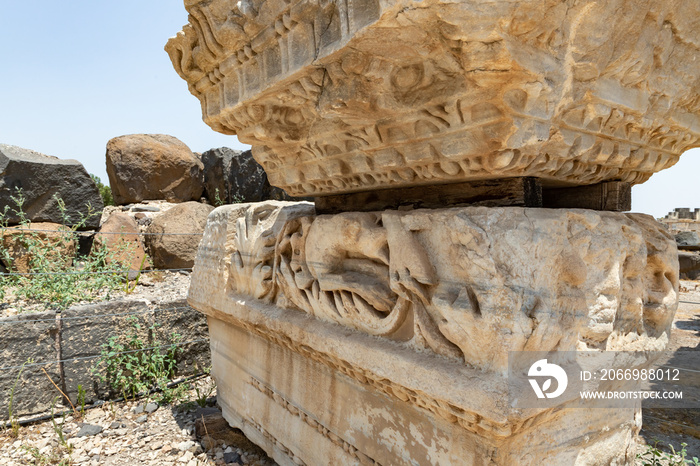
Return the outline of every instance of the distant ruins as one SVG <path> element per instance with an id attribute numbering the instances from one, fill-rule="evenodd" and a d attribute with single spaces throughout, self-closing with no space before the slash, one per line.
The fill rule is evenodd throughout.
<path id="1" fill-rule="evenodd" d="M 700 234 L 700 209 L 696 208 L 692 210 L 689 208 L 675 208 L 674 211 L 668 213 L 664 218 L 660 219 L 660 222 L 667 227 L 672 234 L 673 234 L 685 231 L 693 231 Z"/>
<path id="2" fill-rule="evenodd" d="M 632 464 L 635 455 L 632 440 L 641 425 L 640 404 L 629 408 L 581 409 L 565 399 L 548 408 L 516 409 L 508 397 L 508 355 L 515 351 L 663 350 L 678 300 L 678 261 L 673 237 L 650 216 L 621 213 L 630 209 L 630 187 L 673 165 L 685 150 L 700 145 L 699 31 L 694 23 L 699 7 L 691 2 L 510 2 L 375 0 L 186 0 L 190 23 L 165 45 L 176 70 L 201 102 L 204 121 L 217 131 L 239 136 L 267 172 L 270 183 L 293 195 L 315 197 L 315 203 L 269 202 L 223 206 L 212 212 L 196 260 L 189 297 L 191 305 L 209 316 L 213 368 L 225 417 L 283 465 L 520 464 Z"/>

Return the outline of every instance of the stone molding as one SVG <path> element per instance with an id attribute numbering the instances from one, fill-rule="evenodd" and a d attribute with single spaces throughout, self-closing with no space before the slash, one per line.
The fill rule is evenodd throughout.
<path id="1" fill-rule="evenodd" d="M 638 214 L 517 208 L 460 208 L 314 216 L 312 203 L 270 202 L 219 207 L 211 213 L 198 253 L 188 300 L 191 305 L 204 313 L 324 365 L 374 391 L 402 401 L 475 434 L 504 439 L 552 419 L 557 410 L 546 409 L 526 413 L 508 408 L 506 382 L 508 351 L 613 350 L 662 350 L 666 345 L 679 291 L 674 240 L 650 217 Z M 375 290 L 382 286 L 387 290 L 385 302 Z M 332 288 L 337 282 L 344 285 L 340 292 Z M 377 273 L 378 264 L 385 264 L 385 272 Z"/>
<path id="2" fill-rule="evenodd" d="M 212 212 L 198 253 L 191 291 L 205 290 L 209 296 L 225 295 L 249 297 L 398 342 L 419 351 L 428 350 L 477 368 L 506 373 L 508 351 L 593 350 L 659 350 L 664 348 L 677 302 L 678 270 L 674 239 L 654 220 L 647 215 L 604 212 L 516 208 L 456 208 L 429 210 L 373 212 L 315 216 L 312 204 L 271 202 L 220 207 Z"/>
<path id="3" fill-rule="evenodd" d="M 243 301 L 236 299 L 228 300 L 230 312 L 223 312 L 190 296 L 189 301 L 208 316 L 239 327 L 270 342 L 324 365 L 344 375 L 366 387 L 429 412 L 449 423 L 457 424 L 470 432 L 503 438 L 519 432 L 523 427 L 532 425 L 539 419 L 549 418 L 552 410 L 542 410 L 536 414 L 529 413 L 526 420 L 516 413 L 510 415 L 505 407 L 506 389 L 505 380 L 498 376 L 488 375 L 444 361 L 421 361 L 428 367 L 439 367 L 443 372 L 461 376 L 461 380 L 449 390 L 428 390 L 426 386 L 412 386 L 408 378 L 399 376 L 398 370 L 388 377 L 383 372 L 381 363 L 377 366 L 367 363 L 372 359 L 378 360 L 381 355 L 397 362 L 403 367 L 416 363 L 401 345 L 393 345 L 390 357 L 386 346 L 373 344 L 373 339 L 363 339 L 345 344 L 341 355 L 330 349 L 327 343 L 347 336 L 346 332 L 339 332 L 337 327 L 320 321 L 312 325 L 290 319 L 290 311 L 282 310 L 282 315 L 271 316 L 263 303 L 246 303 L 244 310 Z M 366 353 L 356 357 L 347 357 L 358 343 L 367 348 Z M 304 333 L 304 339 L 293 339 L 291 334 Z M 439 376 L 439 371 L 430 370 L 432 379 Z M 487 400 L 481 393 L 489 393 L 494 399 Z M 318 334 L 323 335 L 321 344 L 315 340 Z M 284 331 L 291 327 L 293 332 Z M 424 381 L 433 380 L 427 376 Z"/>
<path id="4" fill-rule="evenodd" d="M 533 175 L 553 184 L 595 184 L 609 179 L 641 184 L 654 173 L 675 164 L 683 152 L 700 144 L 699 64 L 692 59 L 700 53 L 700 36 L 691 19 L 699 14 L 694 3 L 639 1 L 619 7 L 611 0 L 567 6 L 557 3 L 492 1 L 483 12 L 478 2 L 347 0 L 332 2 L 317 0 L 245 0 L 186 1 L 190 22 L 166 47 L 175 68 L 201 102 L 204 120 L 216 131 L 237 135 L 241 141 L 253 145 L 253 155 L 267 171 L 270 182 L 294 196 L 315 196 L 396 187 Z"/>
<path id="5" fill-rule="evenodd" d="M 276 403 L 285 409 L 291 414 L 298 417 L 311 427 L 315 429 L 329 441 L 341 448 L 357 461 L 364 466 L 381 466 L 381 465 L 361 452 L 351 444 L 347 442 L 314 419 L 313 416 L 290 402 L 263 382 L 251 376 L 250 385 Z M 303 461 L 299 460 L 297 464 L 304 465 Z"/>

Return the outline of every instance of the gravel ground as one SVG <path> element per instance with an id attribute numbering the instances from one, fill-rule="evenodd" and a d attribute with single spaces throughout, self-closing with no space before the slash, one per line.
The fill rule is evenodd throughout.
<path id="1" fill-rule="evenodd" d="M 144 272 L 141 276 L 134 290 L 128 293 L 123 289 L 116 290 L 107 295 L 103 293 L 91 300 L 77 303 L 72 306 L 78 306 L 92 302 L 97 302 L 127 298 L 132 299 L 145 300 L 153 304 L 158 304 L 164 302 L 171 302 L 178 299 L 186 298 L 190 280 L 190 272 L 186 271 L 174 272 L 156 270 Z M 52 308 L 44 303 L 30 302 L 17 299 L 10 287 L 5 303 L 0 303 L 0 318 L 26 313 L 46 311 Z"/>
<path id="2" fill-rule="evenodd" d="M 54 464 L 75 465 L 164 465 L 190 466 L 205 465 L 244 465 L 271 466 L 276 464 L 260 449 L 246 439 L 240 431 L 227 427 L 225 432 L 219 431 L 207 437 L 196 435 L 196 420 L 202 418 L 202 412 L 218 411 L 212 408 L 202 410 L 192 401 L 170 406 L 158 406 L 145 400 L 135 402 L 105 403 L 100 407 L 88 410 L 82 418 L 71 416 L 56 421 L 65 438 L 65 444 L 61 444 L 57 430 L 49 420 L 20 428 L 16 438 L 10 429 L 0 432 L 0 465 Z M 202 389 L 213 384 L 209 378 L 197 382 Z M 189 400 L 197 399 L 196 392 L 192 390 L 187 393 Z"/>

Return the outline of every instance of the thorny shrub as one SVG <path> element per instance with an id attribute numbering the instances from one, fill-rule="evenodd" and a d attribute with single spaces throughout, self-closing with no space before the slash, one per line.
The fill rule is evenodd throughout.
<path id="1" fill-rule="evenodd" d="M 6 264 L 9 273 L 0 275 L 0 301 L 4 301 L 9 290 L 12 289 L 15 297 L 33 303 L 43 303 L 46 308 L 64 309 L 78 302 L 90 302 L 101 298 L 120 288 L 126 278 L 124 269 L 128 269 L 129 251 L 122 248 L 131 247 L 126 244 L 111 251 L 103 244 L 94 244 L 89 255 L 77 261 L 65 257 L 65 251 L 71 250 L 70 244 L 77 244 L 78 238 L 77 231 L 82 228 L 91 217 L 102 214 L 95 211 L 88 204 L 88 213 L 73 223 L 66 211 L 65 203 L 58 197 L 54 197 L 59 207 L 65 228 L 46 234 L 30 229 L 31 223 L 23 209 L 25 198 L 19 189 L 11 198 L 15 205 L 12 209 L 8 204 L 0 212 L 0 261 Z M 29 274 L 18 274 L 13 264 L 13 258 L 9 246 L 13 242 L 15 247 L 21 247 L 28 261 Z M 21 234 L 8 227 L 8 218 L 11 212 L 20 219 Z M 22 235 L 19 239 L 5 239 L 5 235 Z"/>

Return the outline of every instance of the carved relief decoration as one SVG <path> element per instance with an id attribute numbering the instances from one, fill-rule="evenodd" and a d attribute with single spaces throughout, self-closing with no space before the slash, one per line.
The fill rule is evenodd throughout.
<path id="1" fill-rule="evenodd" d="M 515 176 L 536 176 L 552 183 L 591 184 L 607 180 L 641 183 L 658 171 L 673 165 L 685 150 L 700 145 L 700 81 L 698 3 L 676 0 L 666 2 L 613 0 L 595 2 L 538 0 L 489 2 L 488 8 L 473 0 L 452 1 L 308 0 L 188 0 L 189 23 L 166 47 L 175 68 L 201 102 L 205 122 L 218 132 L 238 135 L 240 141 L 254 145 L 254 155 L 266 170 L 271 183 L 294 195 L 318 195 L 368 190 L 378 187 L 401 186 Z"/>
<path id="2" fill-rule="evenodd" d="M 429 350 L 475 367 L 502 372 L 506 370 L 508 351 L 533 350 L 539 351 L 589 349 L 630 350 L 660 350 L 665 347 L 677 300 L 678 270 L 673 239 L 650 217 L 638 214 L 517 208 L 465 208 L 340 214 L 314 217 L 312 204 L 268 203 L 221 207 L 212 214 L 198 255 L 192 288 L 211 297 L 223 293 L 260 300 L 387 339 L 418 350 Z"/>

